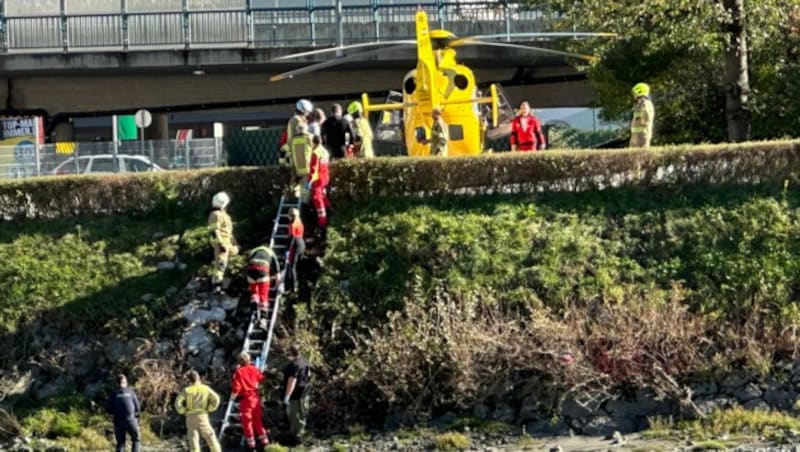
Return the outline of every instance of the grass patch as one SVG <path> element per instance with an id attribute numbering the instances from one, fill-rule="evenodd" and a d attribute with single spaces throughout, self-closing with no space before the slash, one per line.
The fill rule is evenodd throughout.
<path id="1" fill-rule="evenodd" d="M 264 448 L 264 452 L 288 452 L 289 448 L 286 447 L 276 443 L 272 443 Z"/>
<path id="2" fill-rule="evenodd" d="M 465 417 L 456 419 L 445 427 L 446 430 L 455 431 L 464 431 L 467 429 L 472 432 L 490 434 L 503 433 L 511 430 L 511 426 L 505 423 L 493 420 L 482 419 L 471 417 Z"/>
<path id="3" fill-rule="evenodd" d="M 763 437 L 771 441 L 780 443 L 800 430 L 800 419 L 779 411 L 763 410 L 749 410 L 739 407 L 714 411 L 707 419 L 676 423 L 668 418 L 650 418 L 650 429 L 642 433 L 643 437 L 651 439 L 673 439 L 677 437 L 688 436 L 697 441 L 715 441 L 719 442 L 718 438 L 748 439 Z"/>
<path id="4" fill-rule="evenodd" d="M 728 442 L 716 440 L 707 440 L 696 443 L 692 448 L 691 451 L 726 451 L 730 447 L 735 447 L 737 443 L 728 441 Z"/>
<path id="5" fill-rule="evenodd" d="M 466 435 L 455 432 L 450 432 L 437 435 L 434 439 L 434 446 L 436 450 L 443 451 L 452 451 L 463 450 L 469 447 L 471 443 L 470 439 Z"/>

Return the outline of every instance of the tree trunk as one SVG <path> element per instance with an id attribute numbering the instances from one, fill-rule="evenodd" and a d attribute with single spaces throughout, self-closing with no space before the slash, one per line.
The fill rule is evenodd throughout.
<path id="1" fill-rule="evenodd" d="M 729 16 L 729 20 L 724 26 L 726 38 L 725 60 L 726 104 L 726 113 L 728 136 L 728 140 L 732 142 L 746 141 L 750 134 L 750 119 L 748 103 L 750 91 L 748 72 L 748 52 L 746 26 L 746 15 L 744 7 L 744 0 L 722 0 L 722 4 Z"/>

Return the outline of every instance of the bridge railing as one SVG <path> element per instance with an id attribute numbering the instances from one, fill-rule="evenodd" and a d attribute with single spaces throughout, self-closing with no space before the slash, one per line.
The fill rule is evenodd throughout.
<path id="1" fill-rule="evenodd" d="M 74 53 L 98 51 L 139 51 L 161 49 L 181 49 L 326 46 L 380 40 L 406 39 L 414 37 L 414 21 L 417 10 L 421 8 L 428 12 L 431 27 L 448 29 L 457 35 L 492 34 L 533 31 L 546 31 L 556 16 L 541 8 L 511 1 L 495 0 L 460 1 L 428 0 L 417 3 L 386 3 L 391 0 L 369 0 L 368 4 L 335 4 L 321 0 L 309 0 L 305 7 L 251 7 L 253 0 L 163 0 L 148 3 L 142 0 L 0 0 L 0 53 Z"/>

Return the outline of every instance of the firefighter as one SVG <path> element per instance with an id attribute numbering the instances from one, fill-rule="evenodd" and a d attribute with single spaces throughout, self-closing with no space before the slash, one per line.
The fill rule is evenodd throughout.
<path id="1" fill-rule="evenodd" d="M 363 158 L 374 158 L 373 143 L 373 133 L 367 117 L 364 116 L 362 103 L 355 101 L 348 106 L 347 112 L 354 117 L 351 126 L 355 136 L 354 139 L 356 146 L 356 155 Z"/>
<path id="2" fill-rule="evenodd" d="M 426 144 L 430 144 L 430 155 L 447 156 L 447 144 L 449 140 L 449 133 L 448 126 L 442 117 L 442 109 L 437 107 L 432 110 L 433 122 L 431 129 L 431 138 L 422 141 Z"/>
<path id="3" fill-rule="evenodd" d="M 290 274 L 291 278 L 291 285 L 292 289 L 296 289 L 297 283 L 297 262 L 303 255 L 305 251 L 304 228 L 299 210 L 295 208 L 291 208 L 289 212 L 290 228 L 290 233 L 291 241 L 288 253 L 287 264 L 292 270 Z"/>
<path id="4" fill-rule="evenodd" d="M 259 390 L 259 384 L 264 381 L 264 375 L 257 367 L 251 364 L 250 356 L 247 352 L 243 352 L 237 357 L 239 366 L 233 374 L 231 399 L 239 398 L 239 404 L 241 424 L 246 445 L 251 451 L 256 449 L 256 436 L 261 445 L 266 447 L 269 443 L 268 433 L 263 424 L 263 415 Z"/>
<path id="5" fill-rule="evenodd" d="M 292 172 L 292 176 L 290 184 L 290 191 L 294 196 L 299 198 L 301 195 L 301 187 L 302 183 L 309 173 L 309 162 L 311 158 L 312 148 L 312 140 L 313 136 L 308 131 L 306 123 L 301 123 L 298 127 L 295 134 L 288 144 L 289 149 L 288 162 Z"/>
<path id="6" fill-rule="evenodd" d="M 519 109 L 519 113 L 512 122 L 511 129 L 510 142 L 512 151 L 521 151 L 544 150 L 546 147 L 546 143 L 540 122 L 536 116 L 531 113 L 529 102 L 522 102 Z"/>
<path id="7" fill-rule="evenodd" d="M 307 116 L 312 113 L 314 109 L 313 104 L 309 101 L 305 99 L 299 99 L 295 106 L 295 113 L 289 121 L 287 125 L 287 142 L 289 142 L 297 132 L 298 128 L 301 124 L 308 124 Z"/>
<path id="8" fill-rule="evenodd" d="M 264 312 L 268 311 L 269 307 L 269 294 L 272 275 L 276 275 L 276 284 L 280 284 L 280 265 L 277 257 L 271 248 L 267 246 L 260 246 L 249 252 L 248 263 L 246 270 L 247 280 L 251 296 L 251 301 L 259 311 Z"/>
<path id="9" fill-rule="evenodd" d="M 124 452 L 127 435 L 131 437 L 131 452 L 139 452 L 140 448 L 140 431 L 138 422 L 138 418 L 140 413 L 140 404 L 137 395 L 128 385 L 127 379 L 125 375 L 121 374 L 117 376 L 118 388 L 111 394 L 107 400 L 106 407 L 107 412 L 113 416 L 113 422 L 116 445 L 115 452 Z"/>
<path id="10" fill-rule="evenodd" d="M 307 187 L 311 192 L 311 200 L 317 214 L 318 227 L 324 230 L 327 226 L 328 220 L 327 211 L 331 206 L 325 191 L 329 181 L 329 154 L 325 147 L 321 145 L 321 140 L 319 136 L 314 136 L 312 140 L 313 145 Z"/>
<path id="11" fill-rule="evenodd" d="M 211 452 L 221 452 L 221 448 L 210 423 L 208 414 L 216 410 L 220 404 L 220 397 L 209 387 L 203 384 L 199 375 L 195 370 L 190 370 L 186 376 L 188 385 L 178 395 L 175 402 L 176 411 L 185 417 L 189 447 L 189 452 L 201 452 L 199 438 L 202 437 Z"/>
<path id="12" fill-rule="evenodd" d="M 638 83 L 632 89 L 632 93 L 636 101 L 633 110 L 633 116 L 631 124 L 631 134 L 630 147 L 649 147 L 652 139 L 655 111 L 653 104 L 650 98 L 650 86 L 644 83 Z"/>
<path id="13" fill-rule="evenodd" d="M 212 200 L 212 209 L 208 219 L 208 226 L 211 232 L 211 242 L 214 253 L 214 261 L 210 272 L 212 289 L 217 292 L 221 291 L 221 286 L 230 255 L 236 255 L 239 251 L 234 242 L 232 220 L 225 210 L 231 200 L 225 191 L 215 194 Z"/>

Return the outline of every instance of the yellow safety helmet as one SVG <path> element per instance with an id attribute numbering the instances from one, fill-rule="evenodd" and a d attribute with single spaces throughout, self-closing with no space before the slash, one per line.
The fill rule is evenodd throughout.
<path id="1" fill-rule="evenodd" d="M 650 93 L 650 88 L 648 84 L 644 83 L 637 83 L 632 89 L 632 93 L 635 97 L 639 97 L 648 96 Z"/>
<path id="2" fill-rule="evenodd" d="M 348 114 L 362 113 L 363 109 L 362 104 L 358 101 L 355 101 L 350 103 L 347 109 Z"/>

